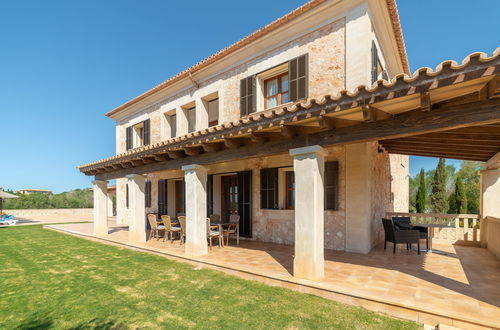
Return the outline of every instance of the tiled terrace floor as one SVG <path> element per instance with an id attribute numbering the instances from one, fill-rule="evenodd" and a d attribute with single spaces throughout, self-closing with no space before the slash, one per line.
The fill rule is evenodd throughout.
<path id="1" fill-rule="evenodd" d="M 321 295 L 326 297 L 428 324 L 442 323 L 459 327 L 471 328 L 472 324 L 465 324 L 460 321 L 469 322 L 489 327 L 500 328 L 500 261 L 487 250 L 481 248 L 453 245 L 435 240 L 434 249 L 445 251 L 447 255 L 421 253 L 417 255 L 416 251 L 407 251 L 401 246 L 393 256 L 392 246 L 385 251 L 379 246 L 367 255 L 325 250 L 325 265 L 326 275 L 324 281 L 316 282 L 297 279 L 292 276 L 293 264 L 293 246 L 289 246 L 245 240 L 241 240 L 238 248 L 233 240 L 230 246 L 222 248 L 214 247 L 207 256 L 190 259 L 193 261 L 234 274 L 272 284 Z M 154 239 L 143 244 L 134 244 L 137 248 L 142 248 L 176 257 L 185 258 L 183 247 L 178 241 L 172 243 Z M 51 225 L 52 228 L 92 237 L 92 224 L 77 224 Z M 110 227 L 108 236 L 101 238 L 120 244 L 128 244 L 128 227 Z"/>

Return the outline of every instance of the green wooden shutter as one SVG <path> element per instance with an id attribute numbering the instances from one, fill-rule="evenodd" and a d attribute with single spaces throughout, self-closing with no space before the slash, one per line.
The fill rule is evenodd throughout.
<path id="1" fill-rule="evenodd" d="M 168 180 L 162 179 L 163 180 L 158 180 L 158 212 L 159 216 L 168 214 Z"/>
<path id="2" fill-rule="evenodd" d="M 301 56 L 290 60 L 288 64 L 289 68 L 289 79 L 290 101 L 296 101 L 302 99 L 307 98 L 308 94 L 308 53 Z"/>
<path id="3" fill-rule="evenodd" d="M 325 184 L 324 188 L 325 194 L 325 210 L 338 210 L 339 190 L 339 164 L 337 160 L 332 162 L 325 162 Z"/>
<path id="4" fill-rule="evenodd" d="M 150 143 L 150 119 L 148 119 L 143 122 L 143 132 L 142 130 L 143 137 L 142 135 L 143 141 L 143 145 L 149 145 Z"/>
<path id="5" fill-rule="evenodd" d="M 376 45 L 374 41 L 372 41 L 372 45 L 371 50 L 372 57 L 371 70 L 372 84 L 376 81 L 377 81 L 378 76 L 377 72 L 378 58 L 378 53 Z"/>
<path id="6" fill-rule="evenodd" d="M 246 78 L 245 78 L 240 81 L 240 113 L 241 117 L 247 115 L 256 111 L 256 87 L 255 76 L 251 76 Z"/>
<path id="7" fill-rule="evenodd" d="M 129 187 L 127 182 L 126 187 L 126 207 L 129 208 Z"/>
<path id="8" fill-rule="evenodd" d="M 207 216 L 209 216 L 213 214 L 213 175 L 208 175 L 207 178 Z"/>
<path id="9" fill-rule="evenodd" d="M 145 183 L 145 207 L 151 207 L 151 181 L 147 180 Z"/>
<path id="10" fill-rule="evenodd" d="M 132 149 L 132 130 L 133 128 L 131 126 L 126 128 L 126 148 L 127 150 Z"/>

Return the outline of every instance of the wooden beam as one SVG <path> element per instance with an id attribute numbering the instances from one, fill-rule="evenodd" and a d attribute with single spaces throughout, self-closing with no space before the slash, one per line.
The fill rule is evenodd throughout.
<path id="1" fill-rule="evenodd" d="M 215 152 L 223 148 L 224 143 L 203 143 L 202 146 L 205 152 Z"/>
<path id="2" fill-rule="evenodd" d="M 186 157 L 186 155 L 184 151 L 180 150 L 170 150 L 172 151 L 167 151 L 168 156 L 172 159 L 177 159 Z"/>
<path id="3" fill-rule="evenodd" d="M 406 155 L 421 156 L 429 157 L 444 158 L 457 159 L 462 160 L 487 161 L 492 156 L 480 156 L 469 154 L 457 154 L 447 153 L 429 152 L 425 152 L 421 151 L 417 152 L 409 152 L 405 150 L 399 150 L 395 149 L 387 151 L 390 153 Z"/>
<path id="4" fill-rule="evenodd" d="M 250 136 L 249 136 L 252 143 L 260 144 L 265 143 L 268 139 L 269 138 L 265 135 L 261 133 L 251 133 Z"/>
<path id="5" fill-rule="evenodd" d="M 483 147 L 479 148 L 476 146 L 455 146 L 443 144 L 444 145 L 429 145 L 401 143 L 392 142 L 390 143 L 380 143 L 386 150 L 395 149 L 414 151 L 438 151 L 456 153 L 464 152 L 471 153 L 469 152 L 480 154 L 493 154 L 497 153 L 500 149 L 496 147 Z"/>
<path id="6" fill-rule="evenodd" d="M 372 106 L 368 105 L 362 107 L 363 115 L 363 120 L 366 122 L 373 122 L 381 120 L 389 119 L 389 118 L 393 117 L 392 115 Z"/>
<path id="7" fill-rule="evenodd" d="M 133 159 L 135 160 L 131 160 L 131 163 L 135 166 L 141 166 L 145 164 L 143 160 L 141 159 Z"/>
<path id="8" fill-rule="evenodd" d="M 285 125 L 282 125 L 280 128 L 280 134 L 284 137 L 288 139 L 290 139 L 297 135 L 297 129 L 293 127 Z"/>
<path id="9" fill-rule="evenodd" d="M 420 106 L 421 110 L 425 112 L 430 111 L 432 106 L 430 97 L 430 93 L 427 91 L 420 93 Z"/>
<path id="10" fill-rule="evenodd" d="M 133 167 L 135 165 L 131 164 L 133 163 L 129 161 L 125 161 L 120 163 L 121 165 L 124 169 Z"/>
<path id="11" fill-rule="evenodd" d="M 156 159 L 152 156 L 144 156 L 146 157 L 141 157 L 141 158 L 145 165 L 146 164 L 155 163 L 156 161 Z"/>
<path id="12" fill-rule="evenodd" d="M 169 154 L 155 154 L 157 155 L 153 155 L 154 159 L 159 162 L 166 161 L 170 159 L 171 158 L 167 155 Z"/>
<path id="13" fill-rule="evenodd" d="M 183 149 L 186 154 L 186 155 L 191 156 L 196 156 L 203 152 L 203 148 L 200 146 L 197 146 L 193 147 L 184 147 Z"/>
<path id="14" fill-rule="evenodd" d="M 241 144 L 242 141 L 240 139 L 236 138 L 229 138 L 225 137 L 223 141 L 225 146 L 230 149 L 234 149 L 238 148 Z"/>
<path id="15" fill-rule="evenodd" d="M 118 164 L 113 164 L 111 165 L 115 170 L 124 168 L 126 167 L 123 167 L 121 163 L 116 163 Z"/>
<path id="16" fill-rule="evenodd" d="M 379 143 L 388 144 L 413 144 L 418 145 L 418 144 L 431 146 L 436 145 L 466 146 L 484 147 L 496 147 L 500 148 L 500 139 L 497 141 L 481 141 L 471 140 L 461 139 L 463 140 L 455 139 L 447 139 L 444 137 L 440 139 L 433 139 L 422 137 L 408 137 L 404 138 L 387 140 L 383 140 Z"/>
<path id="17" fill-rule="evenodd" d="M 360 123 L 359 121 L 349 120 L 336 117 L 332 117 L 322 116 L 319 121 L 319 125 L 320 129 L 327 129 L 325 130 L 335 129 L 352 126 L 356 125 Z"/>

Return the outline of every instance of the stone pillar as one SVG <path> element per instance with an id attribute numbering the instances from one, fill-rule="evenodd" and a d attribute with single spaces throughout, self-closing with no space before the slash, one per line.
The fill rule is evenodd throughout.
<path id="1" fill-rule="evenodd" d="M 207 171 L 205 167 L 196 164 L 184 166 L 182 168 L 185 172 L 186 198 L 186 240 L 185 251 L 186 255 L 195 256 L 205 255 L 208 253 L 206 228 L 207 210 L 207 194 L 206 190 L 207 180 Z"/>
<path id="2" fill-rule="evenodd" d="M 94 220 L 94 235 L 99 236 L 108 235 L 107 216 L 107 181 L 99 180 L 93 180 L 93 214 Z"/>
<path id="3" fill-rule="evenodd" d="M 107 195 L 107 213 L 108 217 L 112 217 L 113 215 L 113 200 L 114 192 L 109 192 Z"/>
<path id="4" fill-rule="evenodd" d="M 146 242 L 146 221 L 145 198 L 145 182 L 146 180 L 144 176 L 135 174 L 131 174 L 126 176 L 128 180 L 129 192 L 129 241 L 132 242 L 139 243 Z"/>
<path id="5" fill-rule="evenodd" d="M 294 149 L 289 150 L 290 155 L 294 157 L 295 189 L 295 245 L 294 268 L 294 276 L 305 279 L 314 280 L 321 280 L 324 276 L 324 159 L 326 152 L 322 147 L 316 145 L 307 147 Z"/>
<path id="6" fill-rule="evenodd" d="M 346 207 L 346 252 L 365 253 L 370 252 L 372 243 L 371 212 L 371 193 L 372 177 L 370 151 L 368 143 L 358 143 L 346 145 Z"/>
<path id="7" fill-rule="evenodd" d="M 480 172 L 481 194 L 481 202 L 480 213 L 482 218 L 489 216 L 497 218 L 500 218 L 500 152 L 486 162 L 485 169 Z"/>

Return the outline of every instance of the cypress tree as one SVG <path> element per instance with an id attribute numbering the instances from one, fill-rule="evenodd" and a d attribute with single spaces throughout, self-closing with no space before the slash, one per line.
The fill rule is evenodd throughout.
<path id="1" fill-rule="evenodd" d="M 426 210 L 426 194 L 425 173 L 423 167 L 420 172 L 420 181 L 418 190 L 416 196 L 416 212 L 419 213 L 424 213 Z"/>
<path id="2" fill-rule="evenodd" d="M 446 191 L 446 181 L 445 160 L 442 158 L 440 158 L 435 172 L 432 184 L 431 204 L 433 212 L 438 213 L 445 213 L 448 209 L 449 205 L 447 196 Z"/>
<path id="3" fill-rule="evenodd" d="M 466 214 L 467 212 L 467 198 L 465 189 L 461 175 L 458 175 L 455 182 L 455 190 L 454 195 L 455 193 L 456 207 L 457 213 L 462 214 Z"/>

